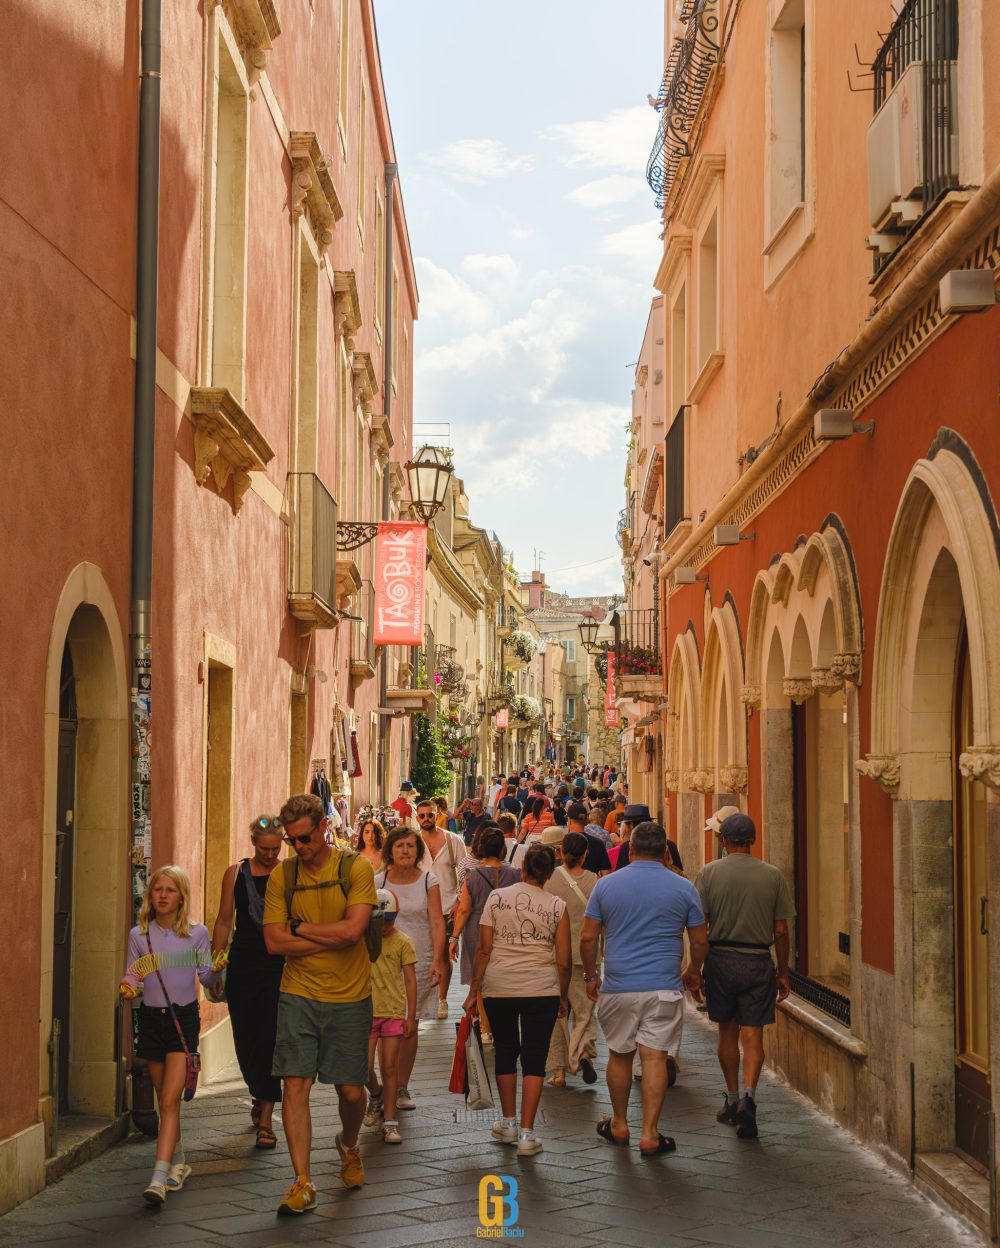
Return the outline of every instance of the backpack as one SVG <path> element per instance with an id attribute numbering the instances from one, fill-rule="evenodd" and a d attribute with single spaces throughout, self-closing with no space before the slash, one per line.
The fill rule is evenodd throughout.
<path id="1" fill-rule="evenodd" d="M 344 849 L 341 854 L 337 879 L 315 884 L 298 885 L 298 857 L 282 860 L 286 908 L 290 918 L 292 913 L 292 900 L 294 892 L 319 889 L 339 885 L 343 892 L 346 902 L 350 888 L 350 874 L 354 860 L 360 856 L 356 851 Z M 376 962 L 381 954 L 384 925 L 384 917 L 376 908 L 373 909 L 363 936 L 370 962 Z"/>

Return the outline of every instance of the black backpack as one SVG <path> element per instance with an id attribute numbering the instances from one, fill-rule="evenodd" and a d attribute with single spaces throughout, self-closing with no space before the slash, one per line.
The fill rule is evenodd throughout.
<path id="1" fill-rule="evenodd" d="M 286 908 L 290 918 L 292 914 L 292 901 L 294 892 L 315 890 L 339 885 L 343 891 L 346 902 L 350 889 L 350 875 L 354 860 L 360 856 L 355 850 L 343 849 L 341 855 L 337 879 L 314 884 L 298 884 L 298 857 L 285 859 L 282 863 L 284 878 Z M 376 906 L 372 911 L 363 937 L 371 963 L 376 962 L 380 956 L 384 929 L 384 917 Z"/>

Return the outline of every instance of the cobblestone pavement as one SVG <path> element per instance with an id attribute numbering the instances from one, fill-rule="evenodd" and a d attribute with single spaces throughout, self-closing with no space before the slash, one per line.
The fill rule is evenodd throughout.
<path id="1" fill-rule="evenodd" d="M 523 1242 L 546 1248 L 609 1244 L 685 1248 L 812 1248 L 848 1244 L 863 1248 L 966 1248 L 983 1242 L 918 1194 L 904 1175 L 894 1172 L 793 1093 L 770 1080 L 760 1087 L 760 1140 L 742 1141 L 714 1120 L 720 1102 L 713 1030 L 692 1012 L 688 1018 L 679 1084 L 668 1093 L 664 1129 L 678 1140 L 677 1154 L 648 1161 L 638 1156 L 635 1113 L 632 1149 L 613 1147 L 596 1138 L 593 1125 L 608 1105 L 603 1079 L 594 1088 L 545 1089 L 538 1131 L 545 1144 L 544 1154 L 519 1160 L 513 1149 L 490 1143 L 487 1126 L 446 1089 L 460 995 L 455 987 L 451 1021 L 427 1024 L 411 1090 L 420 1108 L 401 1116 L 404 1145 L 388 1148 L 371 1132 L 362 1137 L 368 1179 L 363 1192 L 342 1189 L 333 1138 L 339 1122 L 332 1090 L 314 1090 L 314 1180 L 320 1193 L 316 1211 L 297 1219 L 275 1218 L 276 1203 L 291 1179 L 283 1140 L 273 1154 L 254 1150 L 247 1095 L 210 1091 L 183 1109 L 183 1130 L 194 1175 L 159 1211 L 146 1206 L 139 1197 L 154 1159 L 151 1140 L 137 1135 L 59 1181 L 0 1221 L 0 1244 L 155 1248 L 159 1245 L 238 1245 L 242 1248 L 308 1243 L 357 1248 L 470 1245 L 477 1242 L 479 1182 L 485 1174 L 501 1173 L 516 1178 Z"/>

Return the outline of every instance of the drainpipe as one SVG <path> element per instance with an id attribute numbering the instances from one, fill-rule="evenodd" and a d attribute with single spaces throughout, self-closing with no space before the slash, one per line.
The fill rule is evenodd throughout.
<path id="1" fill-rule="evenodd" d="M 136 328 L 132 521 L 131 601 L 131 775 L 130 806 L 133 892 L 131 924 L 148 872 L 151 852 L 150 757 L 148 739 L 151 716 L 152 672 L 151 647 L 151 599 L 156 379 L 158 219 L 159 195 L 161 0 L 142 0 L 139 112 L 137 236 L 136 247 Z M 137 1127 L 148 1129 L 154 1102 L 145 1064 L 133 1073 L 133 1108 Z M 146 865 L 142 873 L 136 869 L 141 860 Z"/>
<path id="2" fill-rule="evenodd" d="M 394 209 L 394 192 L 397 169 L 396 163 L 387 163 L 384 170 L 385 182 L 385 210 L 384 273 L 385 288 L 384 299 L 385 315 L 383 329 L 384 336 L 383 375 L 384 415 L 391 422 L 392 396 L 393 331 L 395 319 L 393 300 L 392 270 Z M 380 806 L 387 804 L 386 777 L 388 765 L 389 721 L 385 715 L 378 715 L 378 756 L 381 761 L 378 780 Z M 384 650 L 379 673 L 379 706 L 383 708 L 387 705 L 387 657 Z M 381 519 L 390 519 L 390 476 L 387 470 L 382 480 Z"/>

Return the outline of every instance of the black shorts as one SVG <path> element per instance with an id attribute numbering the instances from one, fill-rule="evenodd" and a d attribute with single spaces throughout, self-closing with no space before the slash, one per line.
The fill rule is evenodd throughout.
<path id="1" fill-rule="evenodd" d="M 142 1005 L 139 1009 L 138 1042 L 134 1056 L 148 1061 L 163 1062 L 167 1052 L 178 1052 L 183 1053 L 184 1049 L 169 1010 L 165 1008 Z M 200 1011 L 197 1001 L 188 1004 L 174 1007 L 189 1053 L 197 1053 L 200 1028 Z"/>
<path id="2" fill-rule="evenodd" d="M 736 951 L 711 949 L 704 966 L 708 1015 L 713 1022 L 723 1023 L 735 1020 L 740 1026 L 761 1027 L 774 1023 L 777 985 L 775 968 L 770 956 L 740 953 Z"/>

